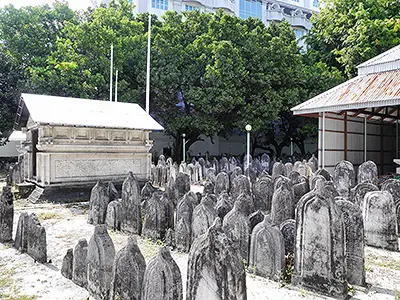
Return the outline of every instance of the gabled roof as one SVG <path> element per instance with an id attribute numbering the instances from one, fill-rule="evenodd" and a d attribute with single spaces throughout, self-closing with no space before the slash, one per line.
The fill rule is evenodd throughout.
<path id="1" fill-rule="evenodd" d="M 20 124 L 27 121 L 27 115 L 28 113 L 33 121 L 40 124 L 80 126 L 91 127 L 118 128 L 148 130 L 163 130 L 163 127 L 159 124 L 137 104 L 74 98 L 41 95 L 29 94 L 21 94 L 21 100 L 20 107 L 23 107 L 22 115 L 18 121 Z"/>
<path id="2" fill-rule="evenodd" d="M 296 106 L 291 109 L 295 115 L 303 115 L 316 114 L 320 112 L 338 112 L 346 110 L 365 109 L 400 105 L 400 45 L 399 45 L 358 66 L 359 74 L 358 76 L 343 83 L 307 101 Z"/>

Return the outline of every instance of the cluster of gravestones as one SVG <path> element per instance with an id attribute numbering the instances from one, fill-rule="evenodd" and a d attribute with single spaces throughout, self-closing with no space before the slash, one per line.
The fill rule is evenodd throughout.
<path id="1" fill-rule="evenodd" d="M 172 257 L 167 247 L 162 247 L 156 256 L 151 259 L 147 265 L 134 236 L 129 236 L 126 246 L 116 253 L 114 245 L 107 231 L 107 225 L 96 225 L 93 235 L 88 244 L 85 239 L 80 240 L 74 249 L 70 248 L 64 258 L 61 271 L 62 275 L 71 280 L 78 285 L 87 289 L 93 298 L 100 299 L 183 300 L 182 278 L 179 267 Z M 222 232 L 220 220 L 217 218 L 213 225 L 202 235 L 195 240 L 188 261 L 187 284 L 186 300 L 205 299 L 210 295 L 215 299 L 221 299 L 246 300 L 246 280 L 245 270 L 241 259 L 229 238 Z"/>
<path id="2" fill-rule="evenodd" d="M 47 263 L 47 254 L 46 233 L 45 228 L 41 226 L 37 216 L 33 213 L 22 212 L 20 216 L 18 222 L 14 244 L 14 247 L 21 252 L 25 252 L 35 259 L 37 261 L 41 263 Z M 6 185 L 2 190 L 0 197 L 0 242 L 11 242 L 13 229 L 14 209 L 13 196 L 10 185 Z"/>

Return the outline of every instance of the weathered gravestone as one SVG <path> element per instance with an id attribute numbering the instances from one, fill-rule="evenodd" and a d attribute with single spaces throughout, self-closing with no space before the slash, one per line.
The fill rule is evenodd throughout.
<path id="1" fill-rule="evenodd" d="M 25 252 L 37 261 L 41 263 L 47 263 L 47 252 L 46 233 L 45 228 L 41 226 L 39 221 L 37 217 L 34 213 L 29 214 L 27 213 L 22 213 L 20 217 L 18 222 L 14 247 L 21 252 Z"/>
<path id="2" fill-rule="evenodd" d="M 222 221 L 223 220 L 225 216 L 233 207 L 233 201 L 227 192 L 222 192 L 218 197 L 216 205 L 215 204 L 215 209 L 217 213 L 218 217 L 220 217 Z"/>
<path id="3" fill-rule="evenodd" d="M 213 168 L 206 168 L 206 181 L 210 182 L 215 183 L 216 177 L 216 170 Z"/>
<path id="4" fill-rule="evenodd" d="M 141 203 L 140 188 L 138 182 L 131 171 L 128 176 L 123 183 L 122 188 L 122 198 L 121 203 L 122 207 L 122 211 L 121 230 L 131 233 L 137 234 L 141 235 L 142 225 Z"/>
<path id="5" fill-rule="evenodd" d="M 367 182 L 362 182 L 360 183 L 359 183 L 354 187 L 350 190 L 350 196 L 348 200 L 357 205 L 362 209 L 365 194 L 369 192 L 375 191 L 379 191 L 378 187 L 371 183 Z"/>
<path id="6" fill-rule="evenodd" d="M 87 286 L 90 296 L 96 299 L 108 299 L 110 295 L 111 284 L 113 277 L 113 270 L 115 254 L 115 250 L 113 242 L 108 234 L 106 225 L 96 225 L 94 233 L 89 242 L 87 253 Z"/>
<path id="7" fill-rule="evenodd" d="M 141 190 L 141 201 L 144 202 L 145 202 L 152 197 L 153 193 L 158 190 L 150 183 L 152 182 L 146 182 L 142 189 Z"/>
<path id="8" fill-rule="evenodd" d="M 329 172 L 325 169 L 320 169 L 315 172 L 314 176 L 318 176 L 319 175 L 325 178 L 326 181 L 332 181 L 332 177 Z"/>
<path id="9" fill-rule="evenodd" d="M 315 187 L 318 181 L 323 181 L 323 182 L 327 181 L 325 177 L 321 175 L 316 175 L 312 177 L 310 183 L 310 190 L 314 190 Z"/>
<path id="10" fill-rule="evenodd" d="M 86 288 L 87 286 L 87 257 L 88 245 L 87 240 L 83 238 L 78 241 L 78 243 L 74 249 L 73 256 L 72 281 L 79 286 Z"/>
<path id="11" fill-rule="evenodd" d="M 189 254 L 187 276 L 186 300 L 212 299 L 215 300 L 247 300 L 246 287 L 246 275 L 243 263 L 239 253 L 233 245 L 231 240 L 225 234 L 221 228 L 221 222 L 218 217 L 209 229 L 195 240 Z"/>
<path id="12" fill-rule="evenodd" d="M 128 237 L 127 245 L 116 254 L 113 271 L 113 279 L 111 285 L 110 299 L 131 300 L 140 300 L 143 280 L 146 267 L 145 260 L 137 244 L 136 237 L 132 236 Z"/>
<path id="13" fill-rule="evenodd" d="M 272 179 L 274 180 L 280 176 L 287 176 L 286 172 L 286 168 L 284 164 L 280 162 L 276 162 L 273 166 L 272 171 Z"/>
<path id="14" fill-rule="evenodd" d="M 293 186 L 290 180 L 286 177 L 280 176 L 276 181 L 275 186 L 275 190 L 272 198 L 271 213 L 271 219 L 274 224 L 279 225 L 284 221 L 288 219 L 293 219 L 295 207 Z"/>
<path id="15" fill-rule="evenodd" d="M 149 261 L 144 276 L 142 292 L 142 300 L 182 300 L 183 296 L 182 277 L 178 266 L 172 257 L 167 247 L 162 247 L 157 255 Z"/>
<path id="16" fill-rule="evenodd" d="M 397 235 L 397 221 L 395 205 L 392 195 L 385 191 L 367 192 L 364 198 L 363 211 L 364 224 L 366 240 L 366 244 L 371 246 L 384 248 L 388 250 L 397 251 L 399 250 Z"/>
<path id="17" fill-rule="evenodd" d="M 119 199 L 119 195 L 117 190 L 112 182 L 109 182 L 107 187 L 107 191 L 108 201 L 110 202 L 114 200 L 118 200 Z"/>
<path id="18" fill-rule="evenodd" d="M 334 171 L 333 180 L 334 186 L 341 197 L 348 198 L 349 196 L 350 189 L 355 186 L 355 174 L 354 167 L 351 162 L 343 160 L 336 164 Z"/>
<path id="19" fill-rule="evenodd" d="M 167 229 L 171 222 L 170 209 L 165 201 L 161 201 L 161 195 L 157 193 L 154 193 L 147 203 L 144 216 L 143 234 L 150 237 L 154 240 L 160 239 L 160 240 L 164 238 Z"/>
<path id="20" fill-rule="evenodd" d="M 254 202 L 254 210 L 270 211 L 271 209 L 271 204 L 273 192 L 273 185 L 272 180 L 270 176 L 264 176 L 259 179 L 253 186 Z"/>
<path id="21" fill-rule="evenodd" d="M 227 192 L 228 194 L 230 185 L 229 176 L 227 173 L 223 172 L 221 172 L 216 176 L 215 185 L 215 192 L 216 196 L 219 196 L 221 193 L 226 192 Z"/>
<path id="22" fill-rule="evenodd" d="M 175 231 L 175 240 L 176 246 L 178 250 L 184 252 L 188 252 L 190 248 L 192 239 L 192 235 L 191 224 L 187 218 L 183 217 L 178 220 L 176 224 Z"/>
<path id="23" fill-rule="evenodd" d="M 68 279 L 72 279 L 73 261 L 73 249 L 71 248 L 69 249 L 68 249 L 66 254 L 63 259 L 61 270 L 61 274 Z"/>
<path id="24" fill-rule="evenodd" d="M 220 172 L 227 172 L 231 171 L 229 169 L 229 162 L 227 158 L 225 157 L 223 157 L 219 160 Z"/>
<path id="25" fill-rule="evenodd" d="M 344 224 L 345 234 L 345 251 L 346 273 L 348 283 L 353 285 L 364 286 L 365 284 L 364 252 L 364 229 L 362 212 L 359 206 L 347 200 L 337 200 L 336 203 L 338 208 L 342 215 Z"/>
<path id="26" fill-rule="evenodd" d="M 236 200 L 239 196 L 240 195 L 244 193 L 247 195 L 251 195 L 250 183 L 249 178 L 244 175 L 239 175 L 235 177 L 232 183 L 231 194 L 232 197 L 235 202 Z"/>
<path id="27" fill-rule="evenodd" d="M 194 208 L 199 204 L 196 194 L 190 191 L 185 194 L 180 200 L 176 208 L 176 222 L 177 222 L 182 218 L 184 217 L 191 225 L 192 221 L 192 217 Z"/>
<path id="28" fill-rule="evenodd" d="M 293 170 L 294 167 L 292 163 L 289 162 L 285 164 L 286 172 L 286 174 L 290 174 Z"/>
<path id="29" fill-rule="evenodd" d="M 215 184 L 211 181 L 206 181 L 205 185 L 204 183 L 203 194 L 207 195 L 205 194 L 214 194 L 215 186 Z"/>
<path id="30" fill-rule="evenodd" d="M 202 199 L 200 204 L 195 208 L 193 212 L 192 225 L 192 240 L 193 240 L 202 234 L 206 232 L 209 227 L 217 216 L 217 212 L 214 208 L 214 203 L 212 197 L 207 196 Z"/>
<path id="31" fill-rule="evenodd" d="M 270 158 L 268 155 L 269 154 L 264 153 L 261 157 L 261 164 L 263 171 L 269 172 Z"/>
<path id="32" fill-rule="evenodd" d="M 222 229 L 226 234 L 238 248 L 241 256 L 244 260 L 248 261 L 249 254 L 248 253 L 249 249 L 250 237 L 250 223 L 248 218 L 247 207 L 247 203 L 242 199 L 238 199 L 234 204 L 233 208 L 225 217 L 223 221 L 223 225 Z"/>
<path id="33" fill-rule="evenodd" d="M 317 171 L 318 167 L 318 160 L 314 155 L 313 153 L 312 156 L 308 161 L 308 164 L 310 167 L 313 173 L 315 173 Z"/>
<path id="34" fill-rule="evenodd" d="M 382 186 L 382 191 L 386 191 L 390 193 L 392 196 L 396 207 L 396 211 L 398 227 L 398 233 L 400 236 L 400 180 L 394 179 L 388 179 L 390 180 L 386 180 Z"/>
<path id="35" fill-rule="evenodd" d="M 176 177 L 175 184 L 176 193 L 179 200 L 184 194 L 185 194 L 190 191 L 190 177 L 189 175 L 185 173 L 179 172 Z"/>
<path id="36" fill-rule="evenodd" d="M 123 216 L 121 202 L 118 200 L 114 200 L 109 203 L 107 208 L 106 219 L 106 223 L 107 227 L 113 230 L 121 230 L 122 214 Z"/>
<path id="37" fill-rule="evenodd" d="M 250 229 L 250 233 L 252 232 L 256 225 L 263 221 L 265 216 L 265 215 L 261 210 L 257 210 L 249 215 L 248 220 L 249 218 Z"/>
<path id="38" fill-rule="evenodd" d="M 378 170 L 376 164 L 372 161 L 368 161 L 361 164 L 358 169 L 357 180 L 358 184 L 365 182 L 370 183 L 375 185 L 378 184 Z"/>
<path id="39" fill-rule="evenodd" d="M 283 236 L 285 251 L 285 255 L 294 255 L 295 242 L 296 232 L 296 223 L 294 219 L 288 219 L 280 224 L 280 230 Z"/>
<path id="40" fill-rule="evenodd" d="M 275 280 L 280 280 L 280 279 L 284 272 L 285 266 L 285 251 L 283 235 L 282 234 L 278 227 L 273 225 L 268 214 L 262 222 L 255 227 L 251 236 L 250 257 L 250 268 L 254 270 L 255 274 Z"/>
<path id="41" fill-rule="evenodd" d="M 8 242 L 12 240 L 13 223 L 14 217 L 14 209 L 13 196 L 11 192 L 11 187 L 5 186 L 2 190 L 0 197 L 0 242 Z"/>
<path id="42" fill-rule="evenodd" d="M 107 211 L 107 207 L 109 203 L 109 198 L 107 190 L 107 186 L 102 182 L 98 181 L 92 189 L 90 199 L 88 215 L 88 223 L 94 225 L 101 224 L 105 224 L 106 217 Z"/>
<path id="43" fill-rule="evenodd" d="M 230 181 L 231 189 L 233 184 L 233 183 L 236 177 L 240 176 L 238 175 L 243 175 L 243 171 L 242 171 L 241 167 L 237 166 L 238 167 L 235 167 L 230 175 Z"/>
<path id="44" fill-rule="evenodd" d="M 334 198 L 338 195 L 332 183 L 328 182 L 318 181 L 314 191 L 309 193 L 302 197 L 297 206 L 296 211 L 296 238 L 295 263 L 294 274 L 292 278 L 292 283 L 313 290 L 326 294 L 341 297 L 347 294 L 347 289 L 345 267 L 345 252 L 344 229 L 342 217 L 336 206 Z"/>
<path id="45" fill-rule="evenodd" d="M 168 228 L 166 233 L 165 240 L 165 244 L 173 249 L 177 248 L 176 247 L 175 232 L 172 228 Z"/>

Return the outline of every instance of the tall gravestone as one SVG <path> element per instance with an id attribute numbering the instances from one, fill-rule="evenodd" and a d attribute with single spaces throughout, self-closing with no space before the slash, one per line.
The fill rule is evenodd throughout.
<path id="1" fill-rule="evenodd" d="M 107 227 L 113 230 L 121 230 L 121 225 L 123 212 L 121 202 L 118 200 L 114 200 L 109 203 L 107 209 L 106 219 L 106 223 Z"/>
<path id="2" fill-rule="evenodd" d="M 46 231 L 44 227 L 42 227 L 37 216 L 33 213 L 29 214 L 25 213 L 21 213 L 18 225 L 15 241 L 15 247 L 22 252 L 25 252 L 37 261 L 41 263 L 47 263 L 47 252 Z"/>
<path id="3" fill-rule="evenodd" d="M 394 200 L 391 194 L 386 191 L 367 192 L 364 198 L 363 211 L 364 224 L 366 240 L 366 244 L 371 246 L 378 247 L 394 251 L 398 251 L 399 249 L 397 234 L 397 220 Z"/>
<path id="4" fill-rule="evenodd" d="M 66 254 L 63 259 L 61 270 L 61 274 L 68 279 L 72 279 L 73 260 L 73 249 L 71 248 L 69 249 L 68 249 Z"/>
<path id="5" fill-rule="evenodd" d="M 361 164 L 358 169 L 357 180 L 358 184 L 365 182 L 370 183 L 376 185 L 378 184 L 378 170 L 376 164 L 372 161 L 368 161 Z"/>
<path id="6" fill-rule="evenodd" d="M 315 173 L 317 171 L 318 167 L 318 160 L 313 153 L 312 156 L 308 161 L 308 164 L 310 167 L 313 173 Z"/>
<path id="7" fill-rule="evenodd" d="M 280 162 L 276 162 L 273 166 L 272 171 L 272 179 L 274 180 L 280 176 L 287 176 L 286 172 L 286 168 L 284 164 Z"/>
<path id="8" fill-rule="evenodd" d="M 359 183 L 354 187 L 350 190 L 350 196 L 348 200 L 362 208 L 364 200 L 364 197 L 366 193 L 374 191 L 379 191 L 378 187 L 371 183 L 367 182 L 362 182 L 360 183 Z"/>
<path id="9" fill-rule="evenodd" d="M 225 192 L 229 192 L 229 184 L 230 186 L 229 175 L 225 172 L 221 172 L 216 176 L 215 185 L 215 192 L 216 196 L 218 196 L 222 193 Z"/>
<path id="10" fill-rule="evenodd" d="M 122 198 L 121 202 L 122 208 L 122 213 L 121 230 L 128 232 L 128 233 L 141 234 L 142 226 L 141 200 L 139 183 L 135 178 L 131 171 L 128 176 L 123 183 L 122 188 Z"/>
<path id="11" fill-rule="evenodd" d="M 383 183 L 382 187 L 382 191 L 386 191 L 390 193 L 392 195 L 396 208 L 397 219 L 398 227 L 398 233 L 400 236 L 400 180 L 394 179 L 388 179 Z"/>
<path id="12" fill-rule="evenodd" d="M 214 208 L 214 204 L 212 198 L 207 196 L 202 199 L 200 204 L 195 208 L 193 212 L 192 227 L 192 241 L 200 235 L 207 231 L 207 230 L 217 216 L 217 212 Z"/>
<path id="13" fill-rule="evenodd" d="M 5 186 L 2 190 L 0 197 L 0 242 L 8 242 L 12 240 L 13 223 L 14 217 L 14 209 L 13 196 L 11 192 L 11 187 Z"/>
<path id="14" fill-rule="evenodd" d="M 264 220 L 255 227 L 251 236 L 250 257 L 250 264 L 249 262 L 250 269 L 254 270 L 255 274 L 276 280 L 280 280 L 285 271 L 285 248 L 283 236 L 279 228 L 279 227 L 273 225 L 269 216 L 265 216 Z"/>
<path id="15" fill-rule="evenodd" d="M 280 224 L 280 230 L 282 233 L 284 241 L 285 251 L 285 256 L 294 255 L 295 244 L 296 232 L 296 223 L 294 219 L 288 219 Z"/>
<path id="16" fill-rule="evenodd" d="M 271 213 L 271 218 L 273 223 L 277 225 L 281 224 L 284 221 L 288 219 L 292 219 L 294 215 L 295 205 L 293 186 L 291 182 L 288 178 L 282 176 L 276 180 L 275 186 L 275 190 L 272 198 Z"/>
<path id="17" fill-rule="evenodd" d="M 161 201 L 161 195 L 157 193 L 153 193 L 152 197 L 148 201 L 145 211 L 144 218 L 143 230 L 143 234 L 150 237 L 155 240 L 164 238 L 167 229 L 169 224 L 169 220 L 168 216 L 169 209 L 165 202 Z"/>
<path id="18" fill-rule="evenodd" d="M 344 228 L 341 214 L 337 208 L 334 199 L 337 193 L 331 182 L 327 182 L 319 181 L 314 191 L 307 194 L 299 201 L 296 211 L 296 238 L 295 263 L 294 274 L 292 278 L 292 283 L 299 286 L 333 296 L 342 297 L 347 294 L 347 289 L 345 267 L 345 251 Z"/>
<path id="19" fill-rule="evenodd" d="M 136 238 L 133 236 L 128 237 L 127 245 L 116 254 L 113 272 L 113 278 L 111 286 L 111 299 L 130 300 L 140 300 L 143 280 L 146 267 L 145 260 L 137 244 Z"/>
<path id="20" fill-rule="evenodd" d="M 254 207 L 256 210 L 259 209 L 263 211 L 270 211 L 271 209 L 271 204 L 273 192 L 273 185 L 271 177 L 267 176 L 263 177 L 262 177 L 254 184 L 253 188 L 254 198 Z"/>
<path id="21" fill-rule="evenodd" d="M 220 194 L 217 200 L 217 202 L 215 206 L 215 209 L 217 213 L 218 217 L 220 217 L 222 221 L 223 220 L 225 216 L 233 207 L 233 202 L 231 198 L 228 193 L 225 192 Z"/>
<path id="22" fill-rule="evenodd" d="M 246 204 L 242 199 L 235 201 L 233 208 L 225 217 L 223 221 L 223 225 L 222 229 L 231 240 L 236 244 L 241 256 L 244 260 L 248 261 L 248 253 L 249 249 L 250 237 L 250 222 L 249 222 Z"/>
<path id="23" fill-rule="evenodd" d="M 350 189 L 355 186 L 355 174 L 354 167 L 351 162 L 344 160 L 342 160 L 336 164 L 334 171 L 333 180 L 334 185 L 336 189 L 340 196 L 347 198 L 349 197 Z"/>
<path id="24" fill-rule="evenodd" d="M 185 194 L 190 191 L 190 177 L 188 174 L 181 172 L 179 172 L 176 177 L 175 181 L 175 185 L 176 193 L 179 200 L 184 194 Z"/>
<path id="25" fill-rule="evenodd" d="M 90 199 L 89 209 L 88 216 L 88 223 L 94 225 L 101 224 L 105 224 L 107 211 L 107 207 L 109 203 L 109 196 L 107 191 L 107 187 L 102 181 L 98 181 L 92 189 Z"/>
<path id="26" fill-rule="evenodd" d="M 142 292 L 142 300 L 182 300 L 183 296 L 182 277 L 178 266 L 172 257 L 167 247 L 162 247 L 156 256 L 149 261 L 144 276 Z"/>
<path id="27" fill-rule="evenodd" d="M 209 229 L 195 240 L 189 254 L 187 279 L 186 300 L 212 299 L 219 300 L 227 299 L 232 300 L 247 300 L 246 285 L 246 275 L 243 263 L 239 253 L 233 245 L 232 242 L 221 229 L 221 222 L 218 217 Z"/>
<path id="28" fill-rule="evenodd" d="M 87 286 L 87 258 L 88 244 L 86 239 L 82 237 L 78 242 L 74 249 L 73 256 L 72 281 L 79 286 L 86 288 Z"/>
<path id="29" fill-rule="evenodd" d="M 337 206 L 343 217 L 345 233 L 345 255 L 347 282 L 353 285 L 364 286 L 365 284 L 364 252 L 364 228 L 362 212 L 359 206 L 347 200 L 338 200 L 336 202 Z"/>
<path id="30" fill-rule="evenodd" d="M 115 250 L 113 242 L 108 234 L 106 225 L 96 225 L 94 232 L 89 242 L 87 253 L 87 288 L 91 296 L 96 299 L 108 299 L 110 295 L 111 284 L 113 277 L 113 270 L 115 254 Z"/>

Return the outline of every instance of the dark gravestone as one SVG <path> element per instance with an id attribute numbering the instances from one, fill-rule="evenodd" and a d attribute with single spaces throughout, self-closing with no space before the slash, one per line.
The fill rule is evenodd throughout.
<path id="1" fill-rule="evenodd" d="M 258 210 L 249 215 L 250 229 L 250 233 L 252 232 L 255 226 L 264 220 L 265 214 L 260 210 Z"/>
<path id="2" fill-rule="evenodd" d="M 88 245 L 87 240 L 83 238 L 78 241 L 78 244 L 74 247 L 73 258 L 73 268 L 72 281 L 79 286 L 86 288 L 87 286 L 87 257 Z"/>
<path id="3" fill-rule="evenodd" d="M 272 224 L 269 216 L 265 216 L 264 220 L 255 227 L 251 236 L 250 259 L 250 268 L 254 270 L 255 274 L 275 280 L 280 280 L 285 268 L 285 253 L 284 240 L 281 232 L 278 227 Z"/>
<path id="4" fill-rule="evenodd" d="M 206 181 L 206 183 L 204 185 L 203 193 L 204 195 L 209 194 L 214 194 L 215 186 L 215 184 L 211 181 Z"/>
<path id="5" fill-rule="evenodd" d="M 248 255 L 250 239 L 250 223 L 248 218 L 247 207 L 247 203 L 241 199 L 235 201 L 233 209 L 224 217 L 222 229 L 226 234 L 238 248 L 241 256 L 244 260 L 248 261 Z"/>
<path id="6" fill-rule="evenodd" d="M 389 192 L 392 196 L 396 207 L 397 220 L 398 226 L 398 233 L 400 236 L 400 180 L 394 179 L 387 179 L 383 184 L 381 190 Z"/>
<path id="7" fill-rule="evenodd" d="M 335 204 L 334 199 L 337 195 L 337 193 L 331 182 L 323 182 L 318 182 L 315 190 L 302 197 L 297 206 L 296 211 L 296 236 L 295 265 L 294 274 L 292 278 L 292 283 L 300 286 L 326 294 L 341 297 L 347 294 L 347 289 L 345 269 L 345 252 L 344 229 L 342 217 Z"/>
<path id="8" fill-rule="evenodd" d="M 295 242 L 296 232 L 296 223 L 294 219 L 290 219 L 285 221 L 280 224 L 280 230 L 282 233 L 284 241 L 285 251 L 285 255 L 294 255 Z"/>
<path id="9" fill-rule="evenodd" d="M 73 261 L 73 249 L 71 248 L 69 249 L 68 249 L 66 254 L 63 259 L 61 270 L 61 274 L 68 279 L 72 279 Z"/>
<path id="10" fill-rule="evenodd" d="M 300 181 L 302 182 L 293 185 L 294 199 L 296 205 L 301 198 L 301 197 L 308 193 L 310 190 L 308 180 L 307 178 L 305 181 Z"/>
<path id="11" fill-rule="evenodd" d="M 155 187 L 154 188 L 150 182 L 146 182 L 142 189 L 141 190 L 141 202 L 146 201 L 151 198 L 153 194 L 157 189 Z"/>
<path id="12" fill-rule="evenodd" d="M 221 228 L 221 222 L 218 217 L 211 227 L 202 235 L 195 240 L 189 254 L 188 264 L 186 300 L 212 299 L 247 300 L 246 287 L 246 275 L 243 263 L 239 253 L 233 245 L 231 240 L 225 234 Z"/>
<path id="13" fill-rule="evenodd" d="M 216 176 L 215 185 L 215 192 L 216 196 L 218 196 L 222 193 L 225 192 L 229 192 L 230 181 L 229 180 L 229 175 L 223 171 Z"/>
<path id="14" fill-rule="evenodd" d="M 174 249 L 176 248 L 175 233 L 175 232 L 172 228 L 168 228 L 167 232 L 166 233 L 165 240 L 165 244 L 171 248 Z"/>
<path id="15" fill-rule="evenodd" d="M 175 185 L 176 193 L 179 200 L 184 194 L 185 194 L 190 191 L 190 177 L 189 175 L 185 173 L 179 172 L 176 177 L 175 181 Z"/>
<path id="16" fill-rule="evenodd" d="M 286 168 L 284 164 L 280 162 L 276 162 L 273 166 L 272 171 L 272 178 L 274 181 L 277 177 L 282 176 L 287 176 L 286 172 Z"/>
<path id="17" fill-rule="evenodd" d="M 239 175 L 243 175 L 243 171 L 242 171 L 241 167 L 237 166 L 238 167 L 235 167 L 230 175 L 230 181 L 231 189 L 233 184 L 235 178 L 239 176 Z"/>
<path id="18" fill-rule="evenodd" d="M 206 176 L 206 181 L 208 181 L 214 183 L 215 183 L 216 177 L 216 172 L 215 168 L 207 168 L 206 171 L 205 178 Z"/>
<path id="19" fill-rule="evenodd" d="M 15 240 L 14 247 L 21 252 L 26 252 L 28 247 L 28 234 L 27 230 L 28 224 L 28 212 L 24 212 L 20 214 L 17 226 Z"/>
<path id="20" fill-rule="evenodd" d="M 188 252 L 190 248 L 192 239 L 191 223 L 190 222 L 186 217 L 182 217 L 177 221 L 175 229 L 175 240 L 176 246 L 178 250 L 184 252 Z"/>
<path id="21" fill-rule="evenodd" d="M 326 181 L 332 181 L 332 177 L 329 172 L 325 169 L 320 169 L 315 172 L 315 176 L 316 176 L 320 175 L 326 179 Z"/>
<path id="22" fill-rule="evenodd" d="M 121 230 L 122 215 L 122 206 L 120 201 L 118 200 L 114 200 L 109 203 L 107 209 L 106 220 L 106 224 L 109 229 L 116 230 Z"/>
<path id="23" fill-rule="evenodd" d="M 2 190 L 0 197 L 0 242 L 8 242 L 12 240 L 13 223 L 14 217 L 14 209 L 13 196 L 11 192 L 11 187 L 5 186 Z"/>
<path id="24" fill-rule="evenodd" d="M 271 209 L 271 204 L 273 192 L 273 186 L 272 179 L 268 176 L 269 177 L 266 176 L 261 178 L 253 185 L 254 203 L 254 210 L 270 211 Z"/>
<path id="25" fill-rule="evenodd" d="M 131 300 L 140 300 L 143 280 L 146 267 L 145 260 L 137 244 L 136 237 L 130 236 L 128 238 L 127 245 L 118 252 L 115 257 L 113 273 L 113 280 L 111 286 L 111 295 L 110 299 Z"/>
<path id="26" fill-rule="evenodd" d="M 366 244 L 370 246 L 379 247 L 389 250 L 395 251 L 399 250 L 397 235 L 397 220 L 395 206 L 392 195 L 385 191 L 367 192 L 364 198 L 363 210 L 364 224 L 366 240 Z"/>
<path id="27" fill-rule="evenodd" d="M 123 183 L 122 188 L 122 198 L 121 202 L 122 208 L 122 215 L 121 230 L 128 232 L 128 233 L 141 234 L 142 226 L 141 201 L 139 182 L 137 181 L 131 171 L 128 176 Z"/>
<path id="28" fill-rule="evenodd" d="M 250 182 L 248 178 L 244 175 L 240 175 L 236 176 L 232 183 L 231 194 L 232 197 L 235 202 L 239 196 L 240 195 L 244 193 L 247 195 L 251 195 Z M 254 207 L 250 208 L 253 209 L 253 208 Z"/>
<path id="29" fill-rule="evenodd" d="M 90 199 L 88 217 L 88 223 L 94 225 L 101 224 L 105 224 L 108 202 L 109 204 L 109 198 L 107 188 L 102 181 L 98 181 L 96 185 L 92 189 Z"/>
<path id="30" fill-rule="evenodd" d="M 115 250 L 113 242 L 108 234 L 106 225 L 96 225 L 94 233 L 89 242 L 87 256 L 87 286 L 90 296 L 96 299 L 108 299 L 110 295 L 111 284 L 113 277 L 113 270 L 115 254 Z"/>
<path id="31" fill-rule="evenodd" d="M 233 207 L 233 202 L 230 196 L 225 191 L 218 196 L 217 204 L 216 202 L 215 209 L 217 212 L 218 217 L 220 217 L 222 221 L 223 220 L 225 216 Z"/>
<path id="32" fill-rule="evenodd" d="M 284 177 L 280 177 L 276 182 L 275 186 L 275 190 L 272 198 L 271 213 L 271 219 L 273 224 L 280 225 L 284 221 L 288 219 L 293 219 L 295 207 L 293 186 L 289 179 Z"/>
<path id="33" fill-rule="evenodd" d="M 22 234 L 27 240 L 27 253 L 37 261 L 41 263 L 47 263 L 47 252 L 46 233 L 45 228 L 41 226 L 38 217 L 33 213 L 27 216 L 24 222 L 26 223 L 26 227 L 24 226 L 26 232 Z"/>
<path id="34" fill-rule="evenodd" d="M 350 189 L 355 186 L 355 174 L 354 167 L 351 162 L 343 160 L 336 164 L 334 171 L 333 182 L 336 189 L 340 196 L 347 198 L 349 197 Z"/>
<path id="35" fill-rule="evenodd" d="M 261 157 L 261 164 L 263 171 L 269 172 L 270 158 L 265 152 Z"/>
<path id="36" fill-rule="evenodd" d="M 378 187 L 371 183 L 367 182 L 363 182 L 358 184 L 350 190 L 350 197 L 348 200 L 362 208 L 364 200 L 364 197 L 366 193 L 379 190 Z"/>
<path id="37" fill-rule="evenodd" d="M 167 218 L 168 213 L 167 212 L 167 208 L 165 204 L 161 200 L 161 195 L 157 193 L 154 193 L 147 203 L 145 212 L 144 217 L 143 234 L 152 238 L 153 240 L 162 239 L 165 237 L 165 233 L 168 227 L 169 220 Z"/>
<path id="38" fill-rule="evenodd" d="M 336 204 L 342 215 L 344 223 L 345 235 L 345 256 L 347 280 L 349 284 L 361 286 L 365 285 L 364 251 L 364 229 L 362 212 L 358 205 L 346 200 L 337 200 Z"/>
<path id="39" fill-rule="evenodd" d="M 358 169 L 357 182 L 360 183 L 365 182 L 370 183 L 376 185 L 378 184 L 378 170 L 376 164 L 372 161 L 368 161 L 361 164 Z"/>
<path id="40" fill-rule="evenodd" d="M 149 261 L 145 272 L 142 291 L 142 300 L 183 300 L 183 290 L 181 273 L 178 266 L 172 257 L 167 247 L 162 247 L 156 256 Z"/>
<path id="41" fill-rule="evenodd" d="M 197 195 L 192 192 L 188 192 L 182 197 L 178 203 L 176 210 L 176 222 L 178 222 L 181 218 L 185 217 L 187 221 L 191 224 L 192 222 L 192 217 L 194 208 L 198 205 Z"/>
<path id="42" fill-rule="evenodd" d="M 219 162 L 220 170 L 220 172 L 229 172 L 229 162 L 227 158 L 226 157 L 222 157 Z"/>
<path id="43" fill-rule="evenodd" d="M 119 199 L 119 195 L 117 190 L 112 182 L 109 182 L 108 185 L 107 190 L 107 194 L 109 202 L 114 200 L 118 200 Z"/>
<path id="44" fill-rule="evenodd" d="M 192 225 L 192 240 L 193 240 L 202 234 L 206 232 L 209 227 L 217 216 L 217 212 L 214 208 L 214 203 L 211 197 L 207 196 L 202 199 L 200 204 L 195 208 L 193 212 Z"/>

